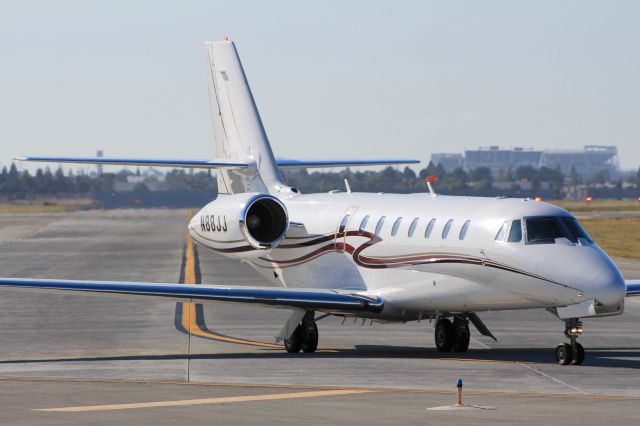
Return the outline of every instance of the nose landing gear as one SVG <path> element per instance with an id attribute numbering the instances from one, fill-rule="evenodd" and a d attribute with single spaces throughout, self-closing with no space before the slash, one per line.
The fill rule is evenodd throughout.
<path id="1" fill-rule="evenodd" d="M 577 338 L 582 334 L 583 330 L 581 321 L 577 318 L 573 318 L 565 321 L 565 329 L 564 334 L 570 339 L 570 343 L 564 343 L 557 346 L 555 351 L 556 359 L 560 365 L 580 365 L 583 363 L 585 356 L 585 352 L 583 346 L 577 342 Z"/>

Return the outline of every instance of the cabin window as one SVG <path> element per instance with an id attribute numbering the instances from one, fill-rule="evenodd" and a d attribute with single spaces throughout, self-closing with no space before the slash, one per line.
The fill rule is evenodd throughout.
<path id="1" fill-rule="evenodd" d="M 338 232 L 340 233 L 344 232 L 347 225 L 349 221 L 350 217 L 350 215 L 348 214 L 346 215 L 345 215 L 340 224 Z"/>
<path id="2" fill-rule="evenodd" d="M 495 240 L 500 242 L 504 241 L 505 236 L 506 232 L 507 224 L 506 222 L 502 224 L 496 235 Z"/>
<path id="3" fill-rule="evenodd" d="M 511 228 L 509 233 L 508 242 L 517 243 L 515 242 L 520 242 L 522 239 L 522 225 L 521 220 L 514 220 L 511 225 Z"/>
<path id="4" fill-rule="evenodd" d="M 426 227 L 424 236 L 425 238 L 429 238 L 435 225 L 436 219 L 431 219 Z"/>
<path id="5" fill-rule="evenodd" d="M 401 223 L 402 219 L 402 217 L 398 217 L 394 223 L 392 228 L 391 235 L 394 236 L 396 235 Z"/>
<path id="6" fill-rule="evenodd" d="M 442 234 L 442 239 L 446 239 L 448 235 L 453 223 L 453 219 L 449 219 L 451 220 L 448 220 L 443 229 Z"/>
<path id="7" fill-rule="evenodd" d="M 362 234 L 365 232 L 368 221 L 370 216 L 368 215 L 366 215 L 362 220 L 359 227 L 359 233 Z"/>
<path id="8" fill-rule="evenodd" d="M 412 237 L 414 233 L 416 228 L 419 221 L 419 218 L 414 218 L 410 225 L 408 232 L 408 237 Z"/>
<path id="9" fill-rule="evenodd" d="M 383 216 L 382 216 L 376 225 L 375 232 L 376 235 L 379 235 L 384 224 L 385 218 L 387 217 Z"/>
<path id="10" fill-rule="evenodd" d="M 463 225 L 460 231 L 459 236 L 459 240 L 464 240 L 465 237 L 467 233 L 468 229 L 470 225 L 470 220 L 466 220 Z"/>

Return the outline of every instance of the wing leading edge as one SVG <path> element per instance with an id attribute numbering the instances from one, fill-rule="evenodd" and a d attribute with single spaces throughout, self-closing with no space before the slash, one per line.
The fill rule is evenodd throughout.
<path id="1" fill-rule="evenodd" d="M 308 289 L 310 290 L 261 287 L 232 287 L 207 285 L 152 283 L 114 282 L 44 279 L 0 278 L 0 287 L 25 290 L 54 291 L 100 295 L 118 295 L 163 298 L 173 300 L 205 302 L 215 301 L 224 302 L 249 303 L 275 307 L 289 307 L 333 313 L 381 312 L 385 300 L 376 296 L 369 296 L 356 293 L 343 293 L 330 290 Z"/>
<path id="2" fill-rule="evenodd" d="M 640 280 L 627 280 L 625 281 L 626 285 L 626 297 L 640 296 Z"/>

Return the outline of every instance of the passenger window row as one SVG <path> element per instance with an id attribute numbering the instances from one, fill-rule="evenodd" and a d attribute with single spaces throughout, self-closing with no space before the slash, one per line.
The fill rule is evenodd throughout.
<path id="1" fill-rule="evenodd" d="M 471 222 L 470 220 L 466 220 L 460 229 L 458 236 L 458 240 L 464 240 L 468 232 Z M 413 237 L 420 221 L 420 218 L 413 218 L 408 228 L 407 235 L 409 237 Z M 432 218 L 428 222 L 424 232 L 424 238 L 430 238 L 436 223 L 436 219 Z M 441 238 L 446 240 L 454 223 L 454 219 L 449 219 L 444 226 L 442 231 Z M 391 236 L 396 236 L 402 223 L 403 217 L 398 217 L 394 222 L 391 229 Z M 386 216 L 381 216 L 377 222 L 374 231 L 375 235 L 380 235 L 386 219 Z M 360 234 L 365 232 L 370 219 L 370 215 L 366 215 L 361 221 L 358 230 Z M 341 223 L 340 228 L 340 232 L 344 231 L 344 229 L 349 220 L 348 214 Z"/>

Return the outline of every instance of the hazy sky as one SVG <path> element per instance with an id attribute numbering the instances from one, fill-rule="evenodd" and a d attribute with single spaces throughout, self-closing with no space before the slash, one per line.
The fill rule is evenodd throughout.
<path id="1" fill-rule="evenodd" d="M 640 1 L 348 1 L 171 1 L 0 1 L 0 163 L 7 164 L 14 155 L 92 155 L 101 147 L 108 156 L 210 158 L 213 152 L 203 41 L 228 35 L 235 40 L 275 154 L 293 158 L 408 157 L 428 161 L 431 152 L 461 152 L 466 148 L 492 145 L 563 149 L 581 148 L 585 144 L 617 144 L 623 168 L 637 168 L 640 163 Z"/>

